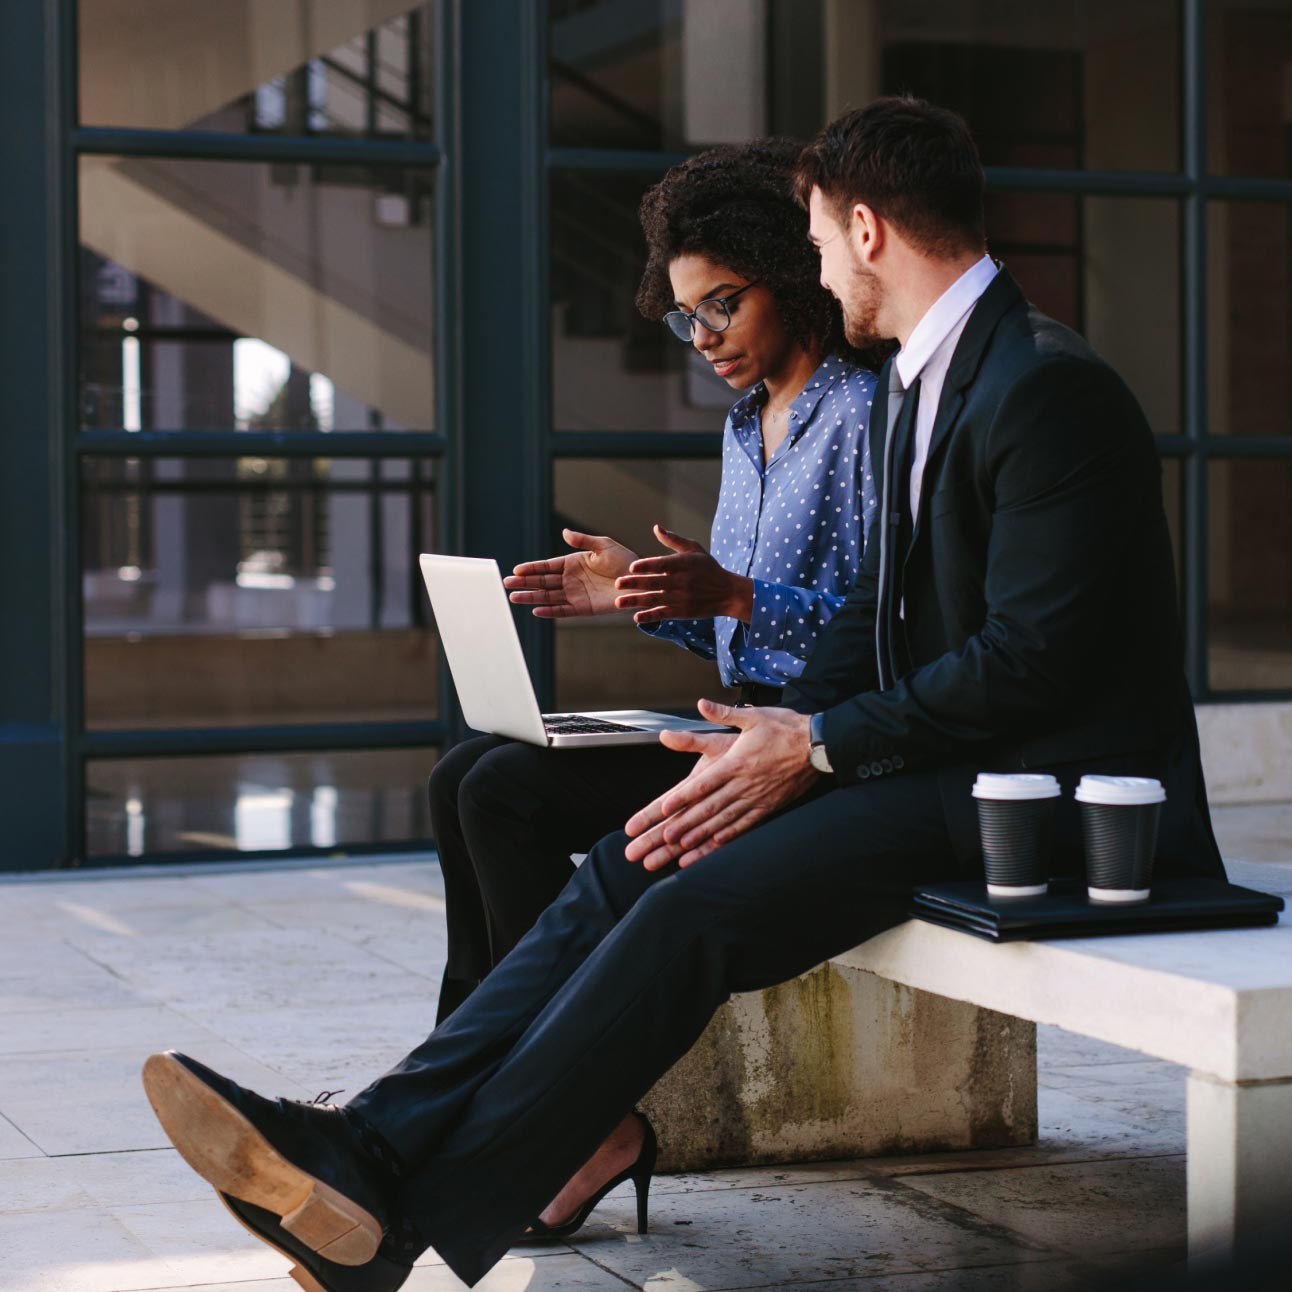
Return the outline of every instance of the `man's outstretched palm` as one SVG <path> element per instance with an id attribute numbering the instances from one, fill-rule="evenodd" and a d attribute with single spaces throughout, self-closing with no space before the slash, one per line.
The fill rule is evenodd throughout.
<path id="1" fill-rule="evenodd" d="M 616 579 L 625 574 L 637 557 L 636 553 L 607 536 L 595 536 L 565 529 L 562 536 L 575 551 L 559 557 L 519 564 L 504 581 L 512 603 L 531 606 L 536 617 L 551 618 L 590 616 L 616 612 Z"/>

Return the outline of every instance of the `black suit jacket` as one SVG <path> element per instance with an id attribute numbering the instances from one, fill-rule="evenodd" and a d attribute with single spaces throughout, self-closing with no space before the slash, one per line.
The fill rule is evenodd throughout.
<path id="1" fill-rule="evenodd" d="M 858 580 L 784 701 L 800 712 L 823 712 L 827 752 L 840 784 L 919 769 L 938 769 L 958 852 L 968 858 L 978 851 L 970 786 L 977 770 L 1052 770 L 1069 792 L 1080 771 L 1142 772 L 1163 779 L 1168 796 L 1160 834 L 1159 865 L 1176 872 L 1221 873 L 1207 809 L 1194 715 L 1183 672 L 1172 550 L 1162 501 L 1160 464 L 1150 429 L 1129 388 L 1080 336 L 1029 307 L 1014 279 L 1003 269 L 978 301 L 957 344 L 941 394 L 922 482 L 920 508 L 908 549 L 891 555 L 902 568 L 905 615 L 879 627 L 898 635 L 909 665 L 894 684 L 880 690 L 876 645 L 881 545 L 872 535 Z M 882 497 L 888 368 L 879 381 L 871 418 L 871 460 Z"/>

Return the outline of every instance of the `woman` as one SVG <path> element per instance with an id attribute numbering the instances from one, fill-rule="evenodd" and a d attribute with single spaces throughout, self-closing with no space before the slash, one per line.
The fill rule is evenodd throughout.
<path id="1" fill-rule="evenodd" d="M 642 629 L 717 662 L 722 685 L 740 688 L 746 703 L 777 703 L 782 686 L 796 675 L 855 577 L 875 505 L 866 433 L 875 378 L 846 346 L 836 301 L 820 286 L 817 253 L 807 239 L 807 217 L 791 197 L 790 175 L 799 147 L 788 140 L 715 147 L 675 167 L 643 197 L 640 215 L 650 254 L 636 301 L 644 316 L 663 320 L 679 340 L 693 345 L 733 389 L 750 391 L 732 407 L 725 426 L 721 488 L 709 553 L 698 543 L 656 525 L 655 534 L 670 553 L 643 558 L 612 538 L 565 531 L 568 555 L 519 565 L 506 581 L 513 601 L 548 619 L 630 610 Z M 517 942 L 566 883 L 573 870 L 571 859 L 687 773 L 692 758 L 655 745 L 613 750 L 551 751 L 487 735 L 456 746 L 437 764 L 429 785 L 432 819 L 444 876 L 449 932 L 448 960 L 438 1009 L 442 1021 Z"/>

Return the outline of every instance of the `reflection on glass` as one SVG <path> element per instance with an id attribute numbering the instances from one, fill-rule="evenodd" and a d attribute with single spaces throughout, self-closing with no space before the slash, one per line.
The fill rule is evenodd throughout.
<path id="1" fill-rule="evenodd" d="M 1218 174 L 1286 178 L 1292 176 L 1292 99 L 1289 95 L 1288 63 L 1292 62 L 1292 0 L 1213 0 L 1205 6 L 1207 29 L 1208 170 Z"/>
<path id="2" fill-rule="evenodd" d="M 643 319 L 632 304 L 644 262 L 644 245 L 636 213 L 641 194 L 658 176 L 557 173 L 552 179 L 553 413 L 556 430 L 667 430 L 718 433 L 736 396 L 691 348 L 677 343 L 663 325 Z M 987 201 L 987 228 L 991 252 L 1006 263 L 1030 299 L 1045 312 L 1083 333 L 1134 389 L 1155 432 L 1180 431 L 1180 211 L 1176 200 L 1079 197 L 992 191 Z"/>
<path id="3" fill-rule="evenodd" d="M 1027 295 L 1042 311 L 1082 333 L 1131 386 L 1155 433 L 1179 433 L 1181 424 L 1180 313 L 1180 210 L 1175 200 L 1076 197 L 994 192 L 987 199 L 987 229 L 991 253 L 1004 261 Z"/>
<path id="4" fill-rule="evenodd" d="M 82 517 L 86 722 L 91 728 L 228 725 L 430 718 L 436 713 L 437 656 L 415 554 L 434 546 L 437 522 L 435 464 L 421 460 L 382 464 L 367 459 L 99 459 L 84 463 Z"/>
<path id="5" fill-rule="evenodd" d="M 406 169 L 87 157 L 80 161 L 81 258 L 79 367 L 81 422 L 86 429 L 433 430 L 431 173 Z"/>
<path id="6" fill-rule="evenodd" d="M 718 461 L 665 459 L 647 460 L 570 459 L 557 461 L 554 472 L 554 531 L 551 554 L 566 550 L 558 537 L 561 526 L 612 536 L 642 555 L 664 553 L 650 531 L 654 522 L 707 545 L 718 494 L 721 467 Z M 714 662 L 702 660 L 671 643 L 653 640 L 634 626 L 628 614 L 556 622 L 556 705 L 558 709 L 632 707 L 687 708 L 701 695 L 719 698 L 724 694 Z"/>
<path id="7" fill-rule="evenodd" d="M 119 856 L 126 858 L 189 851 L 263 851 L 305 847 L 340 848 L 358 844 L 404 845 L 429 841 L 430 827 L 425 785 L 437 754 L 432 748 L 92 761 L 87 769 L 87 852 L 90 857 Z"/>
<path id="8" fill-rule="evenodd" d="M 553 175 L 551 187 L 551 277 L 553 332 L 553 423 L 556 430 L 664 430 L 721 432 L 727 410 L 737 397 L 692 347 L 679 344 L 663 323 L 642 318 L 633 302 L 645 263 L 645 245 L 637 213 L 643 191 L 659 179 L 659 173 L 620 175 L 563 172 Z"/>
<path id="9" fill-rule="evenodd" d="M 1214 461 L 1209 468 L 1209 680 L 1215 690 L 1292 689 L 1292 461 Z"/>
<path id="10" fill-rule="evenodd" d="M 686 148 L 774 133 L 808 137 L 833 117 L 882 93 L 913 92 L 962 112 L 972 124 L 987 164 L 1173 170 L 1179 166 L 1179 7 L 1175 0 L 1150 0 L 1116 7 L 1099 0 L 987 0 L 971 5 L 944 0 L 785 0 L 638 2 L 619 0 L 554 0 L 550 7 L 552 139 L 558 145 L 634 148 Z"/>
<path id="11" fill-rule="evenodd" d="M 361 6 L 341 0 L 273 0 L 272 4 L 217 6 L 172 3 L 167 0 L 78 0 L 77 15 L 80 49 L 79 100 L 84 124 L 230 133 L 425 138 L 431 135 L 432 74 L 436 4 L 396 0 L 366 0 Z"/>
<path id="12" fill-rule="evenodd" d="M 1207 212 L 1209 254 L 1208 303 L 1208 428 L 1212 434 L 1292 435 L 1292 383 L 1289 379 L 1289 356 L 1292 352 L 1292 206 L 1269 203 L 1211 202 Z"/>

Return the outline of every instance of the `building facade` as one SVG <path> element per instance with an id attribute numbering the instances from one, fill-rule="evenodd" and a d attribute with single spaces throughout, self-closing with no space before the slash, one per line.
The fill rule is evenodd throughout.
<path id="1" fill-rule="evenodd" d="M 651 550 L 651 522 L 707 540 L 728 390 L 631 304 L 645 255 L 635 213 L 642 191 L 676 160 L 708 144 L 776 133 L 807 139 L 828 118 L 877 94 L 912 90 L 965 113 L 989 171 L 989 243 L 1040 307 L 1086 334 L 1133 386 L 1157 434 L 1178 565 L 1190 682 L 1205 716 L 1241 703 L 1270 730 L 1292 698 L 1292 0 L 474 0 L 242 0 L 213 9 L 148 0 L 49 0 L 10 8 L 0 55 L 6 98 L 0 237 L 0 368 L 11 411 L 0 448 L 0 801 L 7 827 L 0 869 L 420 847 L 429 839 L 423 784 L 437 754 L 461 729 L 416 569 L 416 552 L 434 549 L 515 560 L 556 552 L 565 523 Z M 541 700 L 548 708 L 639 703 L 678 708 L 717 690 L 711 668 L 616 621 L 546 625 L 519 620 Z"/>

